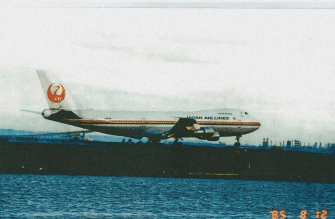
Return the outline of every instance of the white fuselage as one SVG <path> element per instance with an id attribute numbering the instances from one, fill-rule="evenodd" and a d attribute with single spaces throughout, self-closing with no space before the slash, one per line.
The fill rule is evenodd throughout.
<path id="1" fill-rule="evenodd" d="M 205 127 L 211 127 L 220 134 L 220 137 L 231 136 L 240 136 L 255 131 L 260 127 L 260 123 L 243 111 L 235 109 L 220 109 L 216 110 L 208 110 L 187 112 L 181 111 L 170 112 L 158 111 L 107 111 L 83 110 L 71 111 L 80 117 L 80 119 L 52 119 L 52 120 L 83 128 L 107 134 L 137 138 L 157 136 L 161 135 L 169 131 L 177 123 L 180 118 L 186 118 L 195 119 L 198 125 Z M 46 119 L 50 119 L 46 111 L 44 111 L 43 115 Z"/>

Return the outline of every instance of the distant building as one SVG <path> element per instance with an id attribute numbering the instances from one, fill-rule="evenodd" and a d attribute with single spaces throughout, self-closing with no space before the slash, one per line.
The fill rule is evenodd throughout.
<path id="1" fill-rule="evenodd" d="M 317 142 L 315 142 L 313 146 L 313 148 L 317 148 Z"/>
<path id="2" fill-rule="evenodd" d="M 300 147 L 301 146 L 301 142 L 297 140 L 294 141 L 296 147 Z"/>
<path id="3" fill-rule="evenodd" d="M 263 141 L 262 146 L 264 147 L 268 147 L 269 145 L 269 141 L 268 143 L 269 139 L 267 138 L 268 139 L 264 138 L 263 137 Z"/>

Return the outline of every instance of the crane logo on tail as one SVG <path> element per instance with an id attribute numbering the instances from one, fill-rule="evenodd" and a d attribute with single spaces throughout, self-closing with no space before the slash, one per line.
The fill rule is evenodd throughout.
<path id="1" fill-rule="evenodd" d="M 51 84 L 48 89 L 47 91 L 47 95 L 49 100 L 54 103 L 59 103 L 63 101 L 65 97 L 65 91 L 64 87 L 60 84 Z"/>

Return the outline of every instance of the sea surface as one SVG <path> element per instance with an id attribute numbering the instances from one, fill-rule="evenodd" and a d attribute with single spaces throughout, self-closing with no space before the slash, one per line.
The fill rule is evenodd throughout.
<path id="1" fill-rule="evenodd" d="M 320 217 L 324 209 L 328 214 L 326 218 L 335 218 L 335 184 L 303 183 L 285 182 L 200 179 L 122 177 L 82 176 L 46 175 L 5 175 L 0 175 L 0 218 L 271 218 L 271 214 L 277 214 L 274 210 L 281 211 L 288 218 L 298 218 L 302 210 L 307 210 L 307 218 L 317 218 L 317 210 Z"/>

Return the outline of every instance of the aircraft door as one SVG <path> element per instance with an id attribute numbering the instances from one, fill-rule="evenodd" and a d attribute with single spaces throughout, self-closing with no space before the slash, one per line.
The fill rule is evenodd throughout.
<path id="1" fill-rule="evenodd" d="M 240 123 L 243 119 L 243 113 L 241 111 L 239 116 L 237 113 L 238 117 L 237 119 Z"/>
<path id="2" fill-rule="evenodd" d="M 240 116 L 239 114 L 238 120 L 239 122 L 243 121 L 243 112 L 240 112 Z M 239 133 L 241 130 L 241 126 L 239 125 L 237 128 Z"/>

